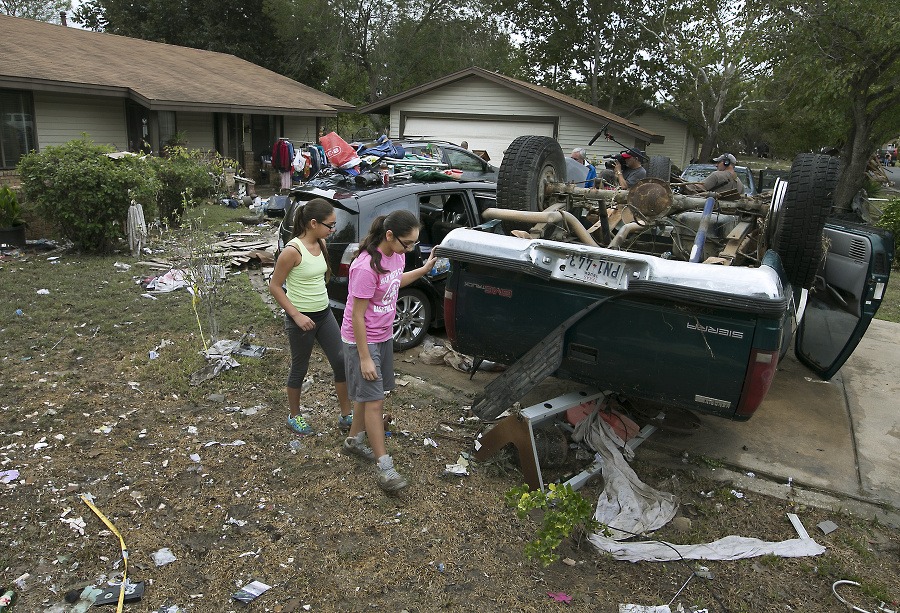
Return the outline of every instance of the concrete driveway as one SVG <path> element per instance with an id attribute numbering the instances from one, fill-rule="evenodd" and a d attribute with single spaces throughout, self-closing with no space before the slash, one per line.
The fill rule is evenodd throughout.
<path id="1" fill-rule="evenodd" d="M 701 416 L 702 425 L 696 433 L 685 436 L 658 431 L 637 452 L 660 462 L 682 463 L 685 456 L 713 459 L 712 476 L 734 482 L 736 486 L 813 505 L 846 510 L 900 528 L 900 377 L 900 325 L 875 319 L 853 355 L 831 382 L 822 382 L 790 353 L 780 364 L 770 394 L 749 422 L 733 422 L 710 416 Z M 480 371 L 473 380 L 448 366 L 432 366 L 418 363 L 418 348 L 396 356 L 397 370 L 445 388 L 466 393 L 471 398 L 497 375 Z M 524 407 L 583 387 L 571 382 L 549 378 L 523 400 Z"/>

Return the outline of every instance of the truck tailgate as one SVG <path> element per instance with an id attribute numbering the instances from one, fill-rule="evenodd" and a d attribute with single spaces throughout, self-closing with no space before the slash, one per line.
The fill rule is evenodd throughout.
<path id="1" fill-rule="evenodd" d="M 452 313 L 453 323 L 448 325 L 455 350 L 507 364 L 515 362 L 573 314 L 603 298 L 614 297 L 578 321 L 567 332 L 557 376 L 636 397 L 729 417 L 735 416 L 754 349 L 778 354 L 787 303 L 777 274 L 772 268 L 742 269 L 667 261 L 655 257 L 550 241 L 518 239 L 467 230 L 452 233 L 441 247 L 441 255 L 451 259 L 451 273 L 446 296 L 448 313 Z M 587 265 L 600 273 L 599 277 L 571 271 Z"/>

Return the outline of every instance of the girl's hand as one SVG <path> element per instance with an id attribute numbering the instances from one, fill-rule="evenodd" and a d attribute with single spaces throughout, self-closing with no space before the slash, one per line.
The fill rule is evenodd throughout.
<path id="1" fill-rule="evenodd" d="M 423 270 L 426 272 L 423 274 L 428 274 L 433 268 L 436 262 L 437 258 L 433 250 L 429 253 L 429 257 L 425 264 L 424 263 Z"/>
<path id="2" fill-rule="evenodd" d="M 292 317 L 293 320 L 299 328 L 305 331 L 310 331 L 315 328 L 315 324 L 312 319 L 302 313 L 298 312 L 297 314 Z"/>
<path id="3" fill-rule="evenodd" d="M 370 356 L 369 358 L 361 359 L 360 364 L 361 372 L 364 379 L 368 381 L 375 381 L 378 377 L 376 368 L 373 360 Z"/>

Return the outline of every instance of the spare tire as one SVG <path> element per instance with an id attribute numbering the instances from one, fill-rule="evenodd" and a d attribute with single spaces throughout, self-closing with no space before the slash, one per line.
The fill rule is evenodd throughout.
<path id="1" fill-rule="evenodd" d="M 800 154 L 794 160 L 789 174 L 787 187 L 783 194 L 783 202 L 775 202 L 780 190 L 776 190 L 770 210 L 769 228 L 770 246 L 780 255 L 787 278 L 794 286 L 808 289 L 812 286 L 822 255 L 822 241 L 824 222 L 832 210 L 834 192 L 840 169 L 840 160 L 831 156 L 812 154 Z"/>
<path id="2" fill-rule="evenodd" d="M 561 147 L 555 139 L 543 136 L 522 136 L 515 139 L 506 150 L 499 171 L 497 185 L 497 207 L 504 209 L 527 211 L 541 211 L 545 208 L 544 185 L 548 182 L 566 182 L 566 163 Z"/>
<path id="3" fill-rule="evenodd" d="M 647 166 L 647 178 L 653 178 L 660 179 L 668 183 L 671 181 L 672 171 L 672 166 L 671 159 L 666 156 L 651 156 Z"/>

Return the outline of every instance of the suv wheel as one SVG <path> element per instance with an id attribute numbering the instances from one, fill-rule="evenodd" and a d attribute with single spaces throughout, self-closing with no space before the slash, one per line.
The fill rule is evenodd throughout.
<path id="1" fill-rule="evenodd" d="M 393 338 L 395 350 L 402 351 L 415 347 L 423 341 L 432 321 L 432 307 L 427 297 L 422 291 L 415 289 L 400 289 L 396 307 L 396 314 L 393 326 Z"/>

